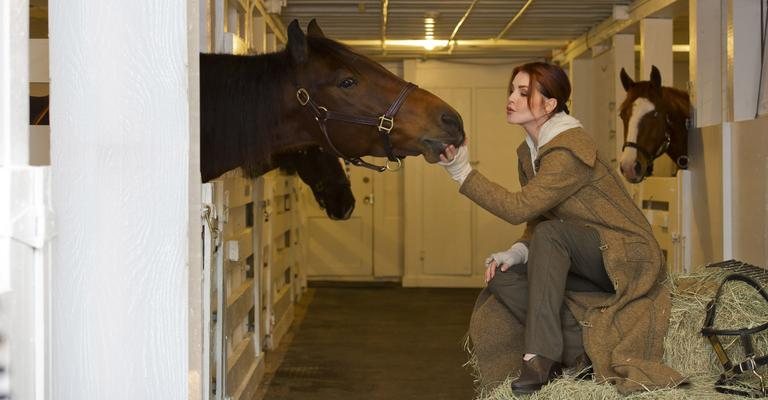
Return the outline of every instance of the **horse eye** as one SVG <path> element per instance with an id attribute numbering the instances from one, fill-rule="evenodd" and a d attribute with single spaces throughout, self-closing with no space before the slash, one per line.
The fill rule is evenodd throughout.
<path id="1" fill-rule="evenodd" d="M 350 77 L 348 77 L 344 79 L 338 84 L 338 87 L 346 89 L 351 87 L 357 84 L 357 82 L 354 78 Z"/>

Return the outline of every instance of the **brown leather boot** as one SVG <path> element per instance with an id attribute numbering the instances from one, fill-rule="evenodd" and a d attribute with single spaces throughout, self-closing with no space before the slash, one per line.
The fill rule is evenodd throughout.
<path id="1" fill-rule="evenodd" d="M 562 369 L 560 363 L 538 355 L 527 361 L 523 361 L 521 368 L 521 372 L 520 377 L 511 384 L 512 391 L 519 394 L 527 394 L 535 392 L 541 389 L 541 387 L 548 383 L 562 374 Z"/>

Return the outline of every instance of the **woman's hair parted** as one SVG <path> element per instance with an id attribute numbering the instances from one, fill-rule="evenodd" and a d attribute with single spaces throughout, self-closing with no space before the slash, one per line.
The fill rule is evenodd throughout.
<path id="1" fill-rule="evenodd" d="M 508 93 L 512 93 L 512 83 L 516 75 L 520 72 L 525 72 L 530 76 L 529 91 L 534 88 L 540 92 L 545 98 L 553 98 L 557 100 L 557 106 L 549 115 L 549 117 L 561 111 L 570 114 L 566 104 L 571 94 L 571 85 L 567 75 L 563 69 L 556 65 L 543 62 L 532 62 L 517 66 L 514 68 L 509 82 Z M 529 108 L 532 107 L 533 96 L 529 95 L 527 99 Z"/>

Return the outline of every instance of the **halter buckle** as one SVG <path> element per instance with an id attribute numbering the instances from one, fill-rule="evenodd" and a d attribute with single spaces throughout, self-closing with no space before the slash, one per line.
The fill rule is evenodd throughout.
<path id="1" fill-rule="evenodd" d="M 742 373 L 749 371 L 755 371 L 757 367 L 757 365 L 754 358 L 755 358 L 753 354 L 752 356 L 748 357 L 745 361 L 747 364 L 746 370 L 742 365 L 745 363 L 742 363 L 738 364 L 738 370 Z"/>
<path id="2" fill-rule="evenodd" d="M 393 118 L 388 117 L 385 115 L 383 115 L 379 117 L 379 122 L 378 129 L 380 132 L 383 131 L 388 135 L 393 128 L 394 124 Z"/>
<path id="3" fill-rule="evenodd" d="M 310 97 L 307 91 L 303 88 L 299 88 L 296 93 L 296 95 L 297 99 L 302 106 L 304 106 L 309 102 L 310 98 Z"/>

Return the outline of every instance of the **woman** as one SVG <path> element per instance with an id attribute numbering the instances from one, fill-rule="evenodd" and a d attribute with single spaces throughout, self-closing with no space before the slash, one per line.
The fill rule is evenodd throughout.
<path id="1" fill-rule="evenodd" d="M 669 321 L 670 294 L 661 284 L 665 276 L 662 254 L 647 221 L 626 192 L 619 177 L 597 153 L 596 145 L 577 120 L 569 115 L 566 103 L 572 91 L 567 76 L 558 66 L 537 62 L 519 66 L 512 71 L 506 110 L 508 122 L 522 126 L 526 132 L 526 140 L 517 149 L 520 192 L 509 192 L 470 167 L 467 146 L 446 148 L 440 163 L 460 185 L 460 192 L 488 211 L 513 224 L 527 223 L 524 235 L 507 250 L 493 254 L 486 260 L 488 286 L 480 296 L 475 313 L 489 301 L 500 302 L 512 317 L 496 314 L 497 318 L 509 320 L 504 332 L 510 341 L 522 342 L 520 375 L 512 384 L 513 392 L 532 393 L 559 375 L 563 366 L 586 366 L 591 361 L 598 381 L 611 380 L 624 393 L 642 389 L 678 385 L 683 379 L 678 373 L 662 364 L 663 344 Z M 487 347 L 498 341 L 479 334 L 471 335 L 474 346 Z M 483 320 L 473 315 L 472 331 L 483 332 Z M 479 368 L 495 361 L 478 353 Z"/>

